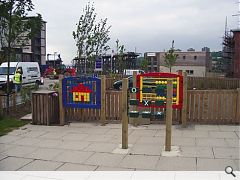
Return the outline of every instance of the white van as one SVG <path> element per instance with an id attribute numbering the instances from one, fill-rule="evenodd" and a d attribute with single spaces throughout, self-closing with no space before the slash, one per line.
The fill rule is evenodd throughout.
<path id="1" fill-rule="evenodd" d="M 135 72 L 136 70 L 137 74 L 141 74 L 146 73 L 142 70 L 136 69 L 137 70 L 129 69 L 124 69 L 123 74 L 124 75 L 129 76 L 133 76 L 133 72 Z"/>
<path id="2" fill-rule="evenodd" d="M 21 69 L 22 73 L 22 84 L 24 85 L 31 84 L 35 84 L 39 85 L 43 83 L 42 82 L 39 65 L 37 62 L 10 62 L 10 68 L 9 79 L 11 83 L 11 88 L 15 87 L 13 85 L 14 82 L 13 79 L 15 73 L 17 69 Z M 7 62 L 5 62 L 0 65 L 0 89 L 6 88 L 7 80 L 7 69 L 8 65 Z"/>

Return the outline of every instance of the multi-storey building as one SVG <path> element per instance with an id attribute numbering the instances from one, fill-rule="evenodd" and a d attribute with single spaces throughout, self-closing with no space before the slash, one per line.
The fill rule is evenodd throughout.
<path id="1" fill-rule="evenodd" d="M 233 34 L 234 46 L 233 64 L 233 76 L 237 78 L 240 78 L 240 29 L 236 29 L 238 30 L 232 30 Z"/>
<path id="2" fill-rule="evenodd" d="M 191 76 L 205 76 L 207 71 L 211 70 L 210 53 L 209 51 L 196 51 L 192 50 L 190 51 L 183 52 L 181 51 L 175 51 L 175 54 L 177 54 L 177 58 L 176 62 L 172 68 L 171 69 L 171 73 L 175 73 L 181 70 L 181 71 L 185 72 L 185 71 Z M 165 65 L 164 57 L 166 52 L 148 52 L 143 56 L 149 60 L 149 64 L 148 69 L 149 72 L 169 72 L 170 70 Z"/>
<path id="3" fill-rule="evenodd" d="M 46 22 L 44 21 L 42 21 L 42 27 L 35 35 L 35 36 L 28 40 L 27 40 L 26 44 L 22 47 L 21 47 L 16 44 L 15 47 L 13 47 L 15 54 L 15 61 L 26 62 L 38 62 L 40 66 L 41 65 L 45 65 L 46 63 Z M 6 48 L 7 47 L 0 47 L 2 50 Z M 25 33 L 23 33 L 22 36 L 23 38 L 25 35 Z M 27 17 L 30 18 L 34 18 L 32 17 Z M 4 51 L 1 52 L 4 53 Z"/>

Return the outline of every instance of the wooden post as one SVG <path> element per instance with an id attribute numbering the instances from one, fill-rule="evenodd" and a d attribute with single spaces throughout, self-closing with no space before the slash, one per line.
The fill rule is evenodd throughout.
<path id="1" fill-rule="evenodd" d="M 173 91 L 173 87 L 172 80 L 170 79 L 168 80 L 167 81 L 167 96 L 166 113 L 166 132 L 165 147 L 165 151 L 171 151 L 171 138 L 172 122 L 172 105 Z"/>
<path id="2" fill-rule="evenodd" d="M 124 78 L 122 84 L 122 113 L 121 111 L 122 115 L 122 149 L 127 149 L 128 147 L 128 111 L 127 113 L 128 109 L 128 79 L 126 78 Z"/>
<path id="3" fill-rule="evenodd" d="M 59 75 L 59 113 L 60 125 L 65 125 L 65 110 L 63 106 L 63 102 L 62 89 L 62 85 L 63 75 Z"/>
<path id="4" fill-rule="evenodd" d="M 133 87 L 136 87 L 137 81 L 137 72 L 135 71 L 133 71 Z M 133 125 L 134 127 L 138 126 L 139 122 L 138 124 L 138 118 L 133 118 Z M 133 99 L 136 99 L 136 93 L 135 93 L 132 95 Z M 137 110 L 137 106 L 134 106 L 133 111 L 136 111 Z"/>
<path id="5" fill-rule="evenodd" d="M 188 73 L 184 72 L 183 81 L 183 106 L 181 112 L 182 110 L 181 115 L 182 128 L 183 126 L 184 128 L 187 127 L 187 101 L 188 103 L 187 96 L 187 85 L 188 87 L 187 82 L 187 74 Z"/>
<path id="6" fill-rule="evenodd" d="M 101 112 L 100 116 L 101 115 L 100 119 L 102 127 L 103 126 L 105 126 L 106 122 L 106 102 L 105 98 L 106 92 L 106 77 L 107 76 L 103 75 L 101 77 Z"/>

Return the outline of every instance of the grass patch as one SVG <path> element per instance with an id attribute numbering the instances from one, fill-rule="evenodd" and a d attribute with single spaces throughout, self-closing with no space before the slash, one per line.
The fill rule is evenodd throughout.
<path id="1" fill-rule="evenodd" d="M 10 117 L 0 117 L 0 136 L 2 136 L 13 130 L 25 125 L 26 124 L 30 123 L 28 122 L 30 121 L 24 121 L 18 120 L 14 118 Z"/>

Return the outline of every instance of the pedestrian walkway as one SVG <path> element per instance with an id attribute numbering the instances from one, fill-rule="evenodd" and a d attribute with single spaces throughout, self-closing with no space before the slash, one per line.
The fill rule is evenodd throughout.
<path id="1" fill-rule="evenodd" d="M 72 123 L 68 126 L 48 126 L 26 125 L 17 130 L 13 131 L 7 135 L 0 137 L 0 171 L 10 171 L 14 170 L 21 171 L 82 171 L 148 171 L 152 170 L 157 171 L 224 171 L 226 166 L 232 166 L 235 171 L 240 171 L 239 139 L 240 135 L 239 130 L 239 126 L 199 125 L 192 126 L 185 129 L 178 126 L 173 126 L 172 141 L 172 145 L 177 146 L 180 151 L 177 157 L 168 157 L 162 156 L 165 140 L 165 125 L 154 124 L 150 125 L 135 127 L 129 125 L 129 149 L 125 150 L 121 150 L 121 124 L 107 124 L 105 127 L 95 123 Z"/>

